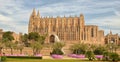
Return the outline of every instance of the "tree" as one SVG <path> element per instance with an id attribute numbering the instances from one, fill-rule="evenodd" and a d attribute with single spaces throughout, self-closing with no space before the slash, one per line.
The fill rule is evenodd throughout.
<path id="1" fill-rule="evenodd" d="M 99 55 L 104 55 L 102 54 L 108 50 L 103 46 L 99 46 L 95 48 L 97 49 L 94 50 L 94 54 Z"/>
<path id="2" fill-rule="evenodd" d="M 31 42 L 30 41 L 30 46 L 31 46 L 33 50 L 33 54 L 39 54 L 41 49 L 42 49 L 43 43 L 44 45 L 45 37 L 44 36 L 40 36 L 37 32 L 32 32 L 28 34 L 28 38 Z"/>
<path id="3" fill-rule="evenodd" d="M 120 48 L 118 45 L 114 44 L 113 43 L 113 48 L 115 52 Z"/>
<path id="4" fill-rule="evenodd" d="M 86 51 L 88 47 L 88 45 L 83 43 L 78 43 L 80 44 L 75 44 L 70 47 L 70 51 L 71 50 L 73 54 L 85 54 Z"/>
<path id="5" fill-rule="evenodd" d="M 119 58 L 119 54 L 115 53 L 111 52 L 113 53 L 110 53 L 109 58 L 110 56 L 110 60 L 111 58 L 113 62 L 117 62 Z"/>
<path id="6" fill-rule="evenodd" d="M 86 53 L 86 57 L 90 60 L 94 60 L 95 58 L 93 51 L 87 51 Z"/>
<path id="7" fill-rule="evenodd" d="M 31 45 L 28 43 L 28 34 L 25 34 L 21 36 L 21 40 L 25 45 L 27 47 Z"/>
<path id="8" fill-rule="evenodd" d="M 106 48 L 112 52 L 114 51 L 114 52 L 118 51 L 116 50 L 120 48 L 119 45 L 117 45 L 113 43 L 114 44 L 108 44 L 107 43 Z"/>
<path id="9" fill-rule="evenodd" d="M 12 36 L 13 32 L 7 31 L 8 32 L 4 32 L 2 36 L 2 39 L 3 43 L 14 40 L 14 37 Z"/>
<path id="10" fill-rule="evenodd" d="M 45 34 L 44 36 L 40 36 L 37 41 L 41 43 L 41 44 L 45 44 L 44 43 L 46 36 Z"/>
<path id="11" fill-rule="evenodd" d="M 31 43 L 31 46 L 33 50 L 33 53 L 34 55 L 39 54 L 42 48 L 42 44 L 38 42 L 35 42 Z"/>
<path id="12" fill-rule="evenodd" d="M 15 43 L 11 42 L 4 43 L 7 45 L 5 46 L 11 49 L 11 53 L 13 56 L 13 49 L 17 49 L 15 48 L 17 47 Z"/>
<path id="13" fill-rule="evenodd" d="M 14 40 L 14 37 L 12 36 L 13 32 L 7 31 L 8 32 L 4 32 L 2 36 L 2 41 L 5 45 L 7 47 L 11 49 L 11 54 L 13 54 L 13 49 L 15 46 L 15 44 L 11 41 Z"/>
<path id="14" fill-rule="evenodd" d="M 2 52 L 2 50 L 4 46 L 4 45 L 0 40 L 0 55 Z"/>
<path id="15" fill-rule="evenodd" d="M 89 48 L 92 52 L 93 51 L 95 50 L 97 46 L 93 44 L 91 44 L 90 46 L 89 44 Z"/>
<path id="16" fill-rule="evenodd" d="M 35 42 L 33 41 L 38 41 L 38 40 L 40 36 L 37 32 L 32 32 L 28 34 L 28 38 L 29 40 Z"/>
<path id="17" fill-rule="evenodd" d="M 20 54 L 22 54 L 22 50 L 24 49 L 24 43 L 20 42 L 17 42 L 16 45 L 16 49 L 20 51 Z"/>
<path id="18" fill-rule="evenodd" d="M 52 48 L 55 49 L 62 49 L 63 47 L 64 45 L 65 47 L 65 44 L 61 42 L 55 42 L 54 44 L 53 42 Z"/>

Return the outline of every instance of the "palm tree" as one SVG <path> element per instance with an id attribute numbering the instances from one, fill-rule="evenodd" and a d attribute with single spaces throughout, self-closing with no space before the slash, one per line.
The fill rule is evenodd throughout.
<path id="1" fill-rule="evenodd" d="M 75 44 L 71 46 L 70 49 L 72 52 L 72 53 L 77 54 L 78 54 L 79 44 Z"/>
<path id="2" fill-rule="evenodd" d="M 63 55 L 64 54 L 62 50 L 62 48 L 66 45 L 62 42 L 56 42 L 52 44 L 53 51 L 49 54 L 56 54 Z"/>

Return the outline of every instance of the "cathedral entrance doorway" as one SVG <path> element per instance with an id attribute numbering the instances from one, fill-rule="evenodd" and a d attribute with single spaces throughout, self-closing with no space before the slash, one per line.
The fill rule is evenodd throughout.
<path id="1" fill-rule="evenodd" d="M 55 41 L 55 37 L 56 36 L 52 35 L 50 37 L 50 43 L 54 43 Z"/>

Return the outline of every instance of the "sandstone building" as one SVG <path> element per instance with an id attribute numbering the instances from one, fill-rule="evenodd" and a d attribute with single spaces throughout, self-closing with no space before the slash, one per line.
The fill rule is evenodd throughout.
<path id="1" fill-rule="evenodd" d="M 47 34 L 48 36 L 47 35 L 45 43 L 53 43 L 57 41 L 61 41 L 67 44 L 67 45 L 75 43 L 82 42 L 91 44 L 96 43 L 94 44 L 99 44 L 103 45 L 104 43 L 104 32 L 103 30 L 99 30 L 98 26 L 96 25 L 85 25 L 84 15 L 82 14 L 81 13 L 79 17 L 76 16 L 74 17 L 69 16 L 71 17 L 61 17 L 57 16 L 56 18 L 54 17 L 42 17 L 39 12 L 39 10 L 37 14 L 36 13 L 35 9 L 33 9 L 33 11 L 31 15 L 30 16 L 28 29 L 28 33 L 33 32 L 37 32 L 41 35 Z"/>
<path id="2" fill-rule="evenodd" d="M 112 34 L 111 30 L 110 33 L 108 33 L 105 37 L 105 44 L 109 44 L 113 43 L 117 45 L 120 45 L 120 38 L 118 34 Z"/>
<path id="3" fill-rule="evenodd" d="M 0 40 L 2 40 L 3 31 L 4 30 L 0 29 Z"/>
<path id="4" fill-rule="evenodd" d="M 20 42 L 21 33 L 18 34 L 14 32 L 12 32 L 12 37 L 13 35 L 14 39 L 12 42 L 16 42 L 16 41 Z M 4 29 L 0 29 L 0 41 L 2 41 L 2 37 L 5 31 L 2 30 Z"/>

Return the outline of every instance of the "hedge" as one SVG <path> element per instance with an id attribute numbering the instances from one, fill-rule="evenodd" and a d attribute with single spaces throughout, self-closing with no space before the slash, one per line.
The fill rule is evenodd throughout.
<path id="1" fill-rule="evenodd" d="M 42 57 L 30 56 L 5 56 L 8 58 L 14 58 L 25 59 L 42 59 Z"/>

